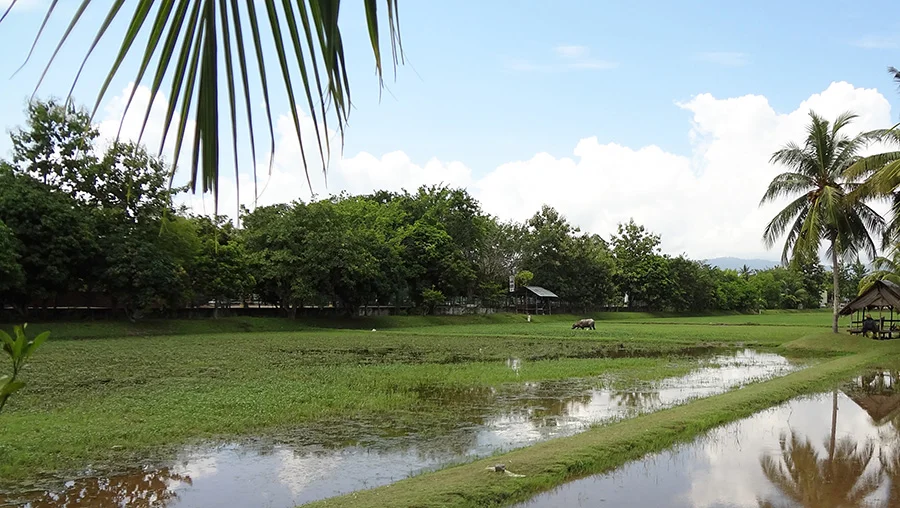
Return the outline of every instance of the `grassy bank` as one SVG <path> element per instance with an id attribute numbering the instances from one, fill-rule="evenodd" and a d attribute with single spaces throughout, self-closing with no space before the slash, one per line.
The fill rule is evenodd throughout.
<path id="1" fill-rule="evenodd" d="M 363 508 L 389 506 L 444 507 L 473 507 L 498 506 L 526 500 L 538 493 L 565 482 L 592 474 L 608 471 L 648 453 L 657 452 L 693 438 L 698 434 L 719 425 L 742 418 L 805 393 L 830 389 L 835 384 L 865 368 L 886 365 L 896 366 L 900 358 L 900 347 L 891 343 L 888 347 L 878 346 L 868 351 L 828 361 L 800 372 L 681 406 L 591 430 L 572 437 L 558 439 L 490 458 L 425 474 L 382 487 L 316 502 L 306 506 L 349 507 Z M 485 469 L 496 463 L 504 463 L 508 469 L 524 476 L 520 479 L 493 473 Z"/>

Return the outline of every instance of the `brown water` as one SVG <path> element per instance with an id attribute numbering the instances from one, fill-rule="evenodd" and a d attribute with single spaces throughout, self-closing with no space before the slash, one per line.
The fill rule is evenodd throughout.
<path id="1" fill-rule="evenodd" d="M 864 375 L 834 393 L 799 398 L 735 423 L 718 428 L 688 444 L 628 464 L 610 473 L 571 482 L 522 504 L 519 508 L 563 507 L 801 507 L 805 508 L 900 507 L 900 390 L 896 388 L 897 374 L 888 372 Z M 836 420 L 833 410 L 836 399 Z"/>
<path id="2" fill-rule="evenodd" d="M 718 393 L 747 383 L 785 374 L 797 368 L 779 355 L 745 350 L 708 357 L 690 374 L 624 390 L 596 389 L 597 379 L 520 383 L 496 389 L 435 390 L 422 388 L 420 398 L 456 408 L 457 420 L 437 422 L 422 417 L 425 427 L 399 427 L 390 421 L 348 420 L 327 433 L 299 431 L 296 439 L 269 445 L 233 444 L 186 449 L 165 468 L 144 467 L 129 474 L 107 478 L 89 477 L 72 481 L 57 489 L 14 496 L 5 500 L 9 505 L 38 507 L 111 506 L 229 507 L 256 506 L 286 507 L 386 484 L 429 470 L 585 430 L 595 424 L 629 417 Z M 517 372 L 523 362 L 511 357 L 506 364 Z"/>

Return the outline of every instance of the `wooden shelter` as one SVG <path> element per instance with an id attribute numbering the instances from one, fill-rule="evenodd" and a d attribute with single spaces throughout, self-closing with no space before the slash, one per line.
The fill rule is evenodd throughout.
<path id="1" fill-rule="evenodd" d="M 851 324 L 848 331 L 852 334 L 861 333 L 863 319 L 870 311 L 877 310 L 879 316 L 877 320 L 879 324 L 878 331 L 875 335 L 876 338 L 891 338 L 893 333 L 900 335 L 900 319 L 895 320 L 894 309 L 900 309 L 900 286 L 892 282 L 878 279 L 871 287 L 840 310 L 839 315 L 844 316 L 851 316 Z M 889 317 L 885 319 L 885 311 L 889 311 Z"/>
<path id="2" fill-rule="evenodd" d="M 534 314 L 552 314 L 552 301 L 559 298 L 556 294 L 542 287 L 536 286 L 525 286 L 520 288 L 515 292 L 516 312 L 522 311 L 523 313 Z"/>

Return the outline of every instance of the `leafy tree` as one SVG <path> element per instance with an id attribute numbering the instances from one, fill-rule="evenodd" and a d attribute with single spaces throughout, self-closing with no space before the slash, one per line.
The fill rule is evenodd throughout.
<path id="1" fill-rule="evenodd" d="M 231 223 L 220 217 L 213 219 L 206 217 L 197 217 L 192 221 L 196 228 L 197 250 L 189 270 L 191 293 L 195 301 L 214 301 L 214 317 L 218 317 L 218 310 L 222 301 L 238 300 L 248 295 L 254 285 L 254 281 L 243 245 L 239 236 L 234 233 Z"/>
<path id="2" fill-rule="evenodd" d="M 748 310 L 754 308 L 758 300 L 758 296 L 749 282 L 740 275 L 739 272 L 732 270 L 724 270 L 719 273 L 716 293 L 717 301 L 716 307 L 721 310 L 738 311 Z"/>
<path id="3" fill-rule="evenodd" d="M 423 289 L 421 296 L 422 304 L 426 314 L 433 314 L 436 306 L 440 305 L 446 302 L 446 298 L 441 291 L 431 288 Z"/>
<path id="4" fill-rule="evenodd" d="M 303 167 L 315 149 L 301 133 L 298 105 L 304 96 L 316 130 L 317 149 L 324 163 L 328 151 L 327 112 L 332 113 L 341 133 L 350 111 L 350 88 L 339 19 L 341 1 L 323 2 L 308 0 L 293 2 L 222 2 L 194 0 L 185 2 L 164 2 L 148 6 L 141 3 L 130 15 L 120 10 L 125 2 L 113 2 L 106 16 L 83 16 L 79 8 L 72 17 L 71 24 L 97 22 L 97 38 L 87 51 L 88 56 L 107 33 L 111 19 L 125 21 L 129 31 L 118 39 L 121 43 L 107 79 L 99 90 L 93 113 L 108 91 L 108 85 L 131 57 L 143 62 L 134 80 L 136 90 L 150 75 L 152 96 L 159 92 L 165 77 L 170 78 L 169 109 L 163 132 L 179 124 L 174 136 L 176 161 L 187 135 L 195 140 L 191 172 L 192 188 L 201 183 L 203 191 L 218 192 L 220 123 L 231 126 L 231 146 L 238 147 L 238 125 L 248 126 L 252 157 L 256 161 L 252 91 L 261 90 L 266 109 L 266 120 L 270 134 L 273 128 L 272 116 L 268 107 L 271 88 L 264 69 L 273 65 L 280 69 L 298 140 L 301 144 Z M 379 13 L 374 0 L 365 3 L 366 26 L 374 55 L 376 72 L 380 83 L 383 64 L 379 21 L 386 17 L 393 64 L 397 65 L 400 47 L 398 0 L 385 0 L 386 14 Z M 263 40 L 274 42 L 278 63 L 264 59 Z M 175 47 L 168 42 L 183 39 L 182 56 L 193 55 L 189 66 L 186 59 L 172 58 Z M 221 84 L 226 85 L 228 113 L 219 112 Z M 189 129 L 184 116 L 189 110 L 196 113 L 194 125 Z M 174 122 L 176 105 L 181 105 L 180 123 Z M 49 19 L 58 3 L 51 2 L 46 15 Z M 147 40 L 136 38 L 141 29 L 150 34 Z M 61 37 L 61 45 L 71 32 L 71 25 Z M 238 109 L 243 109 L 247 119 L 238 119 Z M 300 87 L 295 85 L 298 71 L 302 78 Z M 146 125 L 152 100 L 143 118 Z M 17 4 L 17 0 L 11 0 L 8 10 Z M 256 48 L 252 53 L 244 48 Z"/>
<path id="5" fill-rule="evenodd" d="M 861 284 L 867 273 L 867 267 L 857 258 L 853 263 L 849 263 L 840 271 L 841 283 L 841 296 L 842 300 L 851 300 L 860 294 Z"/>
<path id="6" fill-rule="evenodd" d="M 24 288 L 25 282 L 25 275 L 24 271 L 19 263 L 20 255 L 22 248 L 11 230 L 0 219 L 0 308 L 12 295 L 21 294 Z"/>
<path id="7" fill-rule="evenodd" d="M 668 268 L 672 284 L 667 307 L 677 312 L 699 312 L 718 308 L 717 296 L 718 270 L 702 262 L 691 260 L 682 255 L 678 257 L 668 259 Z"/>
<path id="8" fill-rule="evenodd" d="M 876 250 L 869 231 L 880 233 L 884 228 L 883 220 L 876 212 L 859 200 L 848 195 L 857 186 L 847 170 L 860 159 L 859 153 L 865 146 L 866 136 L 848 137 L 841 132 L 857 116 L 849 113 L 842 114 L 832 123 L 810 111 L 811 122 L 807 130 L 807 138 L 803 147 L 792 142 L 773 154 L 771 162 L 786 165 L 791 170 L 774 177 L 761 201 L 761 205 L 788 196 L 794 200 L 777 214 L 766 227 L 762 238 L 770 248 L 786 232 L 782 258 L 784 262 L 799 255 L 811 256 L 816 255 L 822 242 L 827 242 L 827 251 L 831 258 L 833 268 L 833 332 L 838 333 L 838 308 L 840 258 L 854 256 L 862 249 L 874 257 Z"/>
<path id="9" fill-rule="evenodd" d="M 89 114 L 84 110 L 78 109 L 70 103 L 62 103 L 52 99 L 47 101 L 30 100 L 26 110 L 26 127 L 14 130 L 11 134 L 13 162 L 18 172 L 32 177 L 54 188 L 69 193 L 76 192 L 88 171 L 96 162 L 94 151 L 94 143 L 99 133 L 91 123 Z"/>
<path id="10" fill-rule="evenodd" d="M 667 260 L 660 253 L 660 236 L 649 232 L 642 226 L 636 224 L 633 219 L 625 224 L 619 224 L 617 228 L 618 233 L 611 238 L 612 249 L 616 263 L 616 280 L 620 292 L 629 296 L 629 306 L 643 306 L 652 310 L 660 310 L 664 308 L 671 288 L 671 283 Z"/>
<path id="11" fill-rule="evenodd" d="M 97 247 L 96 236 L 89 214 L 69 195 L 26 175 L 19 174 L 10 166 L 0 162 L 0 219 L 14 236 L 17 241 L 13 242 L 25 280 L 20 292 L 16 292 L 11 300 L 23 311 L 30 300 L 47 300 L 67 291 L 81 289 L 89 279 L 92 265 L 96 258 Z"/>
<path id="12" fill-rule="evenodd" d="M 256 208 L 252 213 L 244 213 L 242 220 L 246 245 L 252 272 L 256 281 L 256 291 L 266 301 L 277 303 L 285 311 L 293 313 L 304 301 L 309 302 L 314 296 L 314 291 L 302 277 L 301 251 L 296 222 L 291 220 L 294 213 L 293 205 L 283 204 Z"/>

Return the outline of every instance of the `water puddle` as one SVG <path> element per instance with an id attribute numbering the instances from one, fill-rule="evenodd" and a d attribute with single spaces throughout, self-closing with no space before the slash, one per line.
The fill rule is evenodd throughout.
<path id="1" fill-rule="evenodd" d="M 345 422 L 330 436 L 305 434 L 292 444 L 232 445 L 184 450 L 173 463 L 162 469 L 145 468 L 128 475 L 105 478 L 87 478 L 69 482 L 57 491 L 29 493 L 4 501 L 13 506 L 47 507 L 168 506 L 172 507 L 255 506 L 287 507 L 386 484 L 429 470 L 585 430 L 592 425 L 621 419 L 722 392 L 744 384 L 785 374 L 798 368 L 779 355 L 745 350 L 706 357 L 690 374 L 623 389 L 597 388 L 598 379 L 518 383 L 506 387 L 456 390 L 421 390 L 421 400 L 454 408 L 457 419 L 434 428 L 433 422 L 424 428 L 360 421 Z M 510 357 L 506 365 L 518 373 L 524 362 Z"/>
<path id="2" fill-rule="evenodd" d="M 620 506 L 639 507 L 838 507 L 900 507 L 900 389 L 897 372 L 873 372 L 858 378 L 835 392 L 800 398 L 745 419 L 716 429 L 692 442 L 626 465 L 613 472 L 571 482 L 522 504 L 519 508 Z"/>

